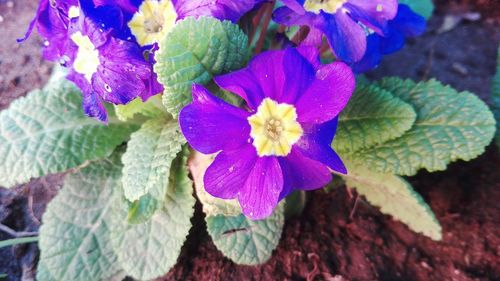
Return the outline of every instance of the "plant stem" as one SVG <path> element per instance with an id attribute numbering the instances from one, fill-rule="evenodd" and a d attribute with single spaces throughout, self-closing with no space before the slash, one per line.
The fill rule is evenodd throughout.
<path id="1" fill-rule="evenodd" d="M 14 237 L 34 236 L 39 234 L 36 232 L 17 232 L 7 226 L 0 224 L 0 230 Z"/>
<path id="2" fill-rule="evenodd" d="M 255 50 L 255 54 L 259 54 L 262 50 L 263 49 L 267 32 L 272 16 L 273 9 L 275 5 L 275 1 L 272 2 L 264 5 L 267 5 L 265 9 L 264 15 L 265 15 L 263 24 L 260 33 L 256 46 Z"/>
<path id="3" fill-rule="evenodd" d="M 11 239 L 0 241 L 0 248 L 2 248 L 20 244 L 29 243 L 38 242 L 39 238 L 40 237 L 36 236 L 34 237 L 24 237 Z"/>

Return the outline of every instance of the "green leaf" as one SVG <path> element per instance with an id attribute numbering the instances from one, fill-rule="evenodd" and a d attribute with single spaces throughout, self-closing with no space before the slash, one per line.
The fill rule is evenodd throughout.
<path id="1" fill-rule="evenodd" d="M 122 159 L 124 167 L 122 180 L 125 196 L 128 200 L 132 201 L 139 200 L 140 197 L 149 193 L 158 200 L 163 201 L 165 196 L 171 163 L 181 149 L 181 145 L 185 142 L 183 135 L 180 132 L 177 121 L 165 118 L 158 118 L 147 121 L 137 132 L 132 134 L 131 139 L 128 144 L 127 150 Z"/>
<path id="2" fill-rule="evenodd" d="M 207 229 L 216 247 L 227 257 L 237 264 L 250 265 L 257 265 L 265 263 L 271 256 L 273 251 L 278 245 L 281 235 L 284 223 L 284 211 L 283 204 L 279 204 L 272 215 L 264 220 L 254 221 L 247 218 L 242 214 L 235 216 L 227 216 L 219 215 L 206 217 Z"/>
<path id="3" fill-rule="evenodd" d="M 164 275 L 175 265 L 181 249 L 191 227 L 191 217 L 193 217 L 195 200 L 192 195 L 192 183 L 189 179 L 186 166 L 187 157 L 183 152 L 174 162 L 171 167 L 165 204 L 145 223 L 132 225 L 124 223 L 127 217 L 128 204 L 123 199 L 117 200 L 113 209 L 115 224 L 111 230 L 112 243 L 121 265 L 128 275 L 141 280 L 149 280 Z"/>
<path id="4" fill-rule="evenodd" d="M 491 101 L 492 103 L 492 108 L 496 121 L 496 143 L 499 148 L 500 146 L 500 49 L 499 47 L 497 54 L 497 65 L 496 74 L 493 79 L 493 84 Z"/>
<path id="5" fill-rule="evenodd" d="M 241 208 L 237 200 L 225 200 L 214 197 L 205 191 L 203 179 L 206 170 L 214 160 L 215 155 L 207 155 L 194 151 L 188 163 L 189 169 L 193 177 L 196 193 L 198 198 L 202 204 L 203 212 L 208 216 L 222 215 L 227 216 L 236 216 L 242 214 Z"/>
<path id="6" fill-rule="evenodd" d="M 486 147 L 492 140 L 495 130 L 495 121 L 491 112 L 485 104 L 476 95 L 466 92 L 460 93 L 448 86 L 444 86 L 436 80 L 416 84 L 409 80 L 402 80 L 398 78 L 388 78 L 380 81 L 378 85 L 414 107 L 418 116 L 414 126 L 401 137 L 367 149 L 360 150 L 352 154 L 343 154 L 344 159 L 349 159 L 357 165 L 363 165 L 377 172 L 411 176 L 416 174 L 418 170 L 424 168 L 431 172 L 444 170 L 449 163 L 460 159 L 467 161 L 472 159 L 483 153 Z"/>
<path id="7" fill-rule="evenodd" d="M 141 115 L 148 118 L 152 118 L 160 116 L 165 116 L 166 112 L 162 104 L 161 95 L 157 95 L 150 98 L 145 102 L 138 98 L 129 103 L 125 105 L 115 105 L 116 114 L 119 120 L 124 121 L 128 121 L 133 119 L 137 115 Z"/>
<path id="8" fill-rule="evenodd" d="M 110 216 L 114 193 L 119 189 L 121 184 L 120 180 L 121 166 L 119 162 L 119 155 L 114 154 L 111 160 L 107 159 L 92 163 L 80 171 L 67 177 L 63 188 L 48 206 L 43 218 L 43 223 L 40 229 L 40 240 L 39 244 L 41 251 L 40 263 L 44 266 L 45 272 L 39 274 L 49 275 L 56 280 L 86 281 L 91 280 L 107 280 L 122 271 L 117 262 L 117 258 L 111 245 L 109 234 L 111 230 L 110 223 L 114 218 Z"/>
<path id="9" fill-rule="evenodd" d="M 421 15 L 427 19 L 428 19 L 432 16 L 434 9 L 434 5 L 432 1 L 433 0 L 400 0 L 398 4 L 405 4 L 409 6 L 413 11 Z"/>
<path id="10" fill-rule="evenodd" d="M 44 262 L 40 260 L 38 263 L 37 268 L 36 276 L 36 280 L 41 281 L 57 281 L 51 275 L 46 266 Z"/>
<path id="11" fill-rule="evenodd" d="M 411 128 L 416 119 L 416 114 L 412 106 L 393 96 L 388 92 L 375 86 L 371 86 L 363 85 L 358 88 L 341 114 L 339 118 L 338 130 L 335 138 L 333 144 L 337 151 L 351 153 L 359 150 L 363 148 L 368 148 L 402 136 L 407 131 Z"/>
<path id="12" fill-rule="evenodd" d="M 411 229 L 416 232 L 424 234 L 434 240 L 438 241 L 442 239 L 442 229 L 433 212 L 420 195 L 414 191 L 411 185 L 401 177 L 390 174 L 383 174 L 375 173 L 362 166 L 354 166 L 348 165 L 349 174 L 341 176 L 346 180 L 346 185 L 351 188 L 355 188 L 359 194 L 364 196 L 373 205 L 379 207 L 382 213 L 390 215 L 395 219 L 404 223 Z"/>
<path id="13" fill-rule="evenodd" d="M 0 185 L 8 187 L 29 181 L 32 177 L 39 177 L 47 174 L 61 172 L 78 166 L 89 160 L 94 160 L 109 156 L 117 146 L 127 140 L 131 132 L 137 129 L 137 125 L 124 123 L 116 119 L 113 112 L 109 111 L 109 126 L 100 123 L 84 115 L 81 106 L 82 100 L 80 91 L 70 82 L 62 78 L 54 79 L 42 90 L 31 91 L 27 96 L 14 101 L 9 108 L 0 113 Z M 55 73 L 56 77 L 60 77 L 61 73 Z"/>
<path id="14" fill-rule="evenodd" d="M 222 22 L 214 18 L 204 17 L 197 19 L 190 17 L 177 23 L 170 33 L 159 43 L 159 49 L 155 56 L 157 62 L 153 68 L 158 75 L 158 79 L 164 86 L 163 102 L 168 111 L 176 117 L 182 107 L 191 102 L 191 87 L 193 83 L 206 84 L 210 82 L 213 76 L 242 68 L 248 59 L 247 37 L 236 24 L 226 21 Z"/>
<path id="15" fill-rule="evenodd" d="M 138 224 L 143 223 L 148 221 L 161 206 L 163 202 L 156 199 L 150 194 L 147 194 L 140 197 L 140 199 L 132 203 L 128 210 L 128 215 L 127 219 L 128 223 L 133 224 Z"/>

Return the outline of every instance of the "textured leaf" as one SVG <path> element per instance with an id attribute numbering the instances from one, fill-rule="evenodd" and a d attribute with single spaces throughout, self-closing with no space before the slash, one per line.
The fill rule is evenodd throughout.
<path id="1" fill-rule="evenodd" d="M 124 166 L 122 179 L 125 196 L 128 200 L 133 201 L 137 200 L 142 196 L 149 193 L 158 200 L 163 201 L 165 196 L 171 163 L 181 149 L 181 145 L 185 142 L 184 138 L 180 132 L 177 122 L 173 120 L 165 118 L 158 118 L 147 121 L 137 132 L 132 134 L 131 139 L 128 144 L 127 150 L 122 159 Z"/>
<path id="2" fill-rule="evenodd" d="M 346 185 L 351 188 L 355 188 L 359 194 L 364 196 L 373 205 L 379 207 L 382 213 L 390 215 L 395 219 L 404 223 L 411 229 L 416 232 L 421 233 L 435 240 L 442 240 L 442 229 L 433 212 L 420 195 L 414 191 L 410 184 L 402 178 L 398 176 L 390 174 L 381 174 L 372 172 L 368 169 L 362 166 L 349 166 L 349 175 L 342 175 L 346 181 Z"/>
<path id="3" fill-rule="evenodd" d="M 432 16 L 434 9 L 434 5 L 432 1 L 433 0 L 399 0 L 399 4 L 405 4 L 409 6 L 413 11 L 421 15 L 427 19 L 428 19 Z"/>
<path id="4" fill-rule="evenodd" d="M 39 260 L 41 261 L 38 262 L 36 276 L 36 280 L 41 281 L 56 281 L 51 275 L 48 270 L 44 262 L 44 261 Z"/>
<path id="5" fill-rule="evenodd" d="M 191 227 L 191 217 L 193 217 L 195 200 L 192 195 L 192 183 L 189 179 L 186 166 L 187 156 L 183 154 L 174 161 L 171 168 L 166 198 L 164 205 L 146 223 L 130 225 L 119 223 L 126 220 L 128 205 L 124 200 L 118 200 L 113 209 L 114 216 L 122 219 L 115 221 L 116 225 L 111 229 L 112 244 L 118 256 L 119 262 L 129 276 L 142 280 L 150 280 L 165 274 L 174 266 L 180 253 L 181 248 Z"/>
<path id="6" fill-rule="evenodd" d="M 137 129 L 138 125 L 122 123 L 110 111 L 109 125 L 107 126 L 85 116 L 81 108 L 82 100 L 80 92 L 73 84 L 60 77 L 61 73 L 55 73 L 56 77 L 42 90 L 36 90 L 31 92 L 25 97 L 14 101 L 9 108 L 0 113 L 0 185 L 8 187 L 28 181 L 33 177 L 65 171 L 83 164 L 87 160 L 94 160 L 109 156 L 117 146 L 127 140 L 131 132 Z"/>
<path id="7" fill-rule="evenodd" d="M 499 47 L 497 54 L 497 67 L 496 74 L 493 79 L 492 97 L 491 100 L 492 104 L 492 108 L 496 121 L 496 143 L 499 148 L 500 146 L 500 49 Z"/>
<path id="8" fill-rule="evenodd" d="M 338 130 L 335 138 L 333 144 L 336 150 L 340 152 L 353 152 L 379 144 L 383 143 L 401 136 L 412 127 L 416 119 L 416 114 L 412 106 L 393 96 L 389 92 L 374 86 L 359 86 L 346 107 L 339 116 L 339 121 Z"/>
<path id="9" fill-rule="evenodd" d="M 219 74 L 242 68 L 248 59 L 247 37 L 236 25 L 228 21 L 222 22 L 214 18 L 203 17 L 199 19 L 188 18 L 177 23 L 170 33 L 159 43 L 159 50 L 155 56 L 157 62 L 154 67 L 155 71 L 158 75 L 158 79 L 165 87 L 163 102 L 168 111 L 176 117 L 181 108 L 191 101 L 191 87 L 193 83 L 206 84 L 211 81 L 213 76 Z"/>
<path id="10" fill-rule="evenodd" d="M 205 191 L 203 179 L 206 170 L 214 160 L 215 155 L 205 155 L 198 152 L 194 151 L 191 156 L 188 163 L 189 168 L 194 180 L 195 189 L 198 199 L 201 201 L 204 213 L 208 216 L 222 215 L 227 216 L 236 216 L 242 213 L 240 205 L 236 199 L 230 200 L 225 200 L 214 197 Z"/>
<path id="11" fill-rule="evenodd" d="M 468 161 L 483 153 L 486 147 L 492 140 L 495 129 L 495 122 L 493 115 L 485 104 L 476 96 L 468 92 L 458 93 L 453 89 L 434 80 L 417 84 L 409 80 L 404 81 L 398 78 L 388 78 L 380 81 L 378 85 L 413 106 L 418 116 L 414 126 L 401 137 L 383 144 L 349 154 L 342 155 L 345 159 L 349 159 L 357 165 L 364 165 L 377 172 L 413 176 L 419 169 L 424 168 L 431 172 L 444 170 L 449 163 L 460 159 Z"/>
<path id="12" fill-rule="evenodd" d="M 144 103 L 139 97 L 128 104 L 124 105 L 115 105 L 116 114 L 119 120 L 123 121 L 127 121 L 133 119 L 137 115 L 143 115 L 141 116 L 152 118 L 165 115 L 166 112 L 162 104 L 161 95 L 157 95 L 150 98 Z"/>
<path id="13" fill-rule="evenodd" d="M 128 210 L 128 215 L 127 219 L 128 223 L 133 224 L 138 224 L 143 223 L 148 221 L 161 206 L 163 202 L 156 199 L 150 194 L 147 194 L 142 196 L 137 200 L 131 204 Z"/>
<path id="14" fill-rule="evenodd" d="M 40 242 L 42 271 L 40 275 L 49 276 L 56 280 L 86 281 L 91 280 L 106 280 L 122 271 L 117 262 L 117 258 L 110 244 L 109 232 L 110 228 L 109 221 L 113 219 L 110 215 L 113 193 L 120 188 L 120 179 L 121 165 L 114 163 L 119 163 L 119 157 L 114 157 L 113 161 L 107 160 L 102 160 L 98 162 L 94 162 L 79 172 L 68 176 L 63 188 L 48 206 L 43 218 L 43 223 L 40 229 Z"/>
<path id="15" fill-rule="evenodd" d="M 206 217 L 207 229 L 217 248 L 227 257 L 237 264 L 250 265 L 256 265 L 265 263 L 271 256 L 272 252 L 277 246 L 281 237 L 284 221 L 284 212 L 283 204 L 279 204 L 271 216 L 263 220 L 253 221 L 246 217 L 242 214 L 237 216 L 227 216 L 219 215 Z"/>

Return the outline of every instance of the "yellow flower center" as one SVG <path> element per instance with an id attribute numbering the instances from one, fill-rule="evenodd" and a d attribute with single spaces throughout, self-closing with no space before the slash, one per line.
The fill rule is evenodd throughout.
<path id="1" fill-rule="evenodd" d="M 338 9 L 342 7 L 342 5 L 348 0 L 306 0 L 303 6 L 307 11 L 315 13 L 319 13 L 322 9 L 324 12 L 331 13 L 336 13 Z M 373 0 L 369 0 L 367 1 L 371 1 Z"/>
<path id="2" fill-rule="evenodd" d="M 251 132 L 250 134 L 253 139 L 253 144 L 256 149 L 259 156 L 287 156 L 291 151 L 292 147 L 300 138 L 303 134 L 302 126 L 297 121 L 297 114 L 294 106 L 287 104 L 280 104 L 269 98 L 265 98 L 259 106 L 256 113 L 248 118 L 249 123 L 251 127 Z"/>
<path id="3" fill-rule="evenodd" d="M 139 9 L 128 23 L 128 25 L 132 33 L 136 38 L 138 43 L 142 46 L 149 45 L 159 42 L 174 26 L 177 18 L 177 14 L 171 0 L 146 0 L 140 5 Z"/>
<path id="4" fill-rule="evenodd" d="M 97 69 L 100 64 L 99 57 L 99 53 L 91 41 L 88 36 L 84 35 L 80 32 L 76 32 L 71 35 L 71 39 L 78 47 L 77 55 L 76 56 L 73 67 L 75 70 L 77 72 L 84 75 L 86 79 L 90 82 L 93 75 L 97 70 Z"/>

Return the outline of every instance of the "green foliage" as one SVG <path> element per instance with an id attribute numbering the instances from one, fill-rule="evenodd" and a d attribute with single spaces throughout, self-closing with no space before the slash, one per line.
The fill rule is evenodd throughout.
<path id="1" fill-rule="evenodd" d="M 442 240 L 442 229 L 433 212 L 420 195 L 414 191 L 410 184 L 402 178 L 396 175 L 375 173 L 362 166 L 354 166 L 348 165 L 349 174 L 343 176 L 346 181 L 346 185 L 351 188 L 355 188 L 359 194 L 364 196 L 373 205 L 379 207 L 382 213 L 390 215 L 394 218 L 404 223 L 411 229 L 416 232 L 421 233 L 435 240 Z"/>
<path id="2" fill-rule="evenodd" d="M 388 92 L 375 86 L 360 85 L 339 117 L 339 121 L 338 130 L 333 144 L 335 149 L 340 152 L 354 152 L 364 148 L 369 148 L 375 145 L 397 138 L 401 136 L 412 127 L 416 119 L 416 114 L 412 106 L 393 96 Z"/>
<path id="3" fill-rule="evenodd" d="M 143 223 L 148 221 L 161 206 L 163 202 L 155 198 L 151 194 L 147 194 L 142 196 L 137 200 L 132 203 L 129 207 L 127 221 L 131 224 L 138 224 Z"/>
<path id="4" fill-rule="evenodd" d="M 399 4 L 405 4 L 409 6 L 415 12 L 421 15 L 427 19 L 428 19 L 432 16 L 434 9 L 434 5 L 432 1 L 433 0 L 399 0 Z"/>
<path id="5" fill-rule="evenodd" d="M 497 54 L 497 65 L 496 74 L 493 79 L 493 84 L 491 101 L 492 103 L 492 108 L 496 121 L 496 143 L 499 148 L 500 146 L 500 49 L 499 47 Z"/>
<path id="6" fill-rule="evenodd" d="M 127 140 L 130 134 L 137 129 L 137 125 L 123 123 L 116 119 L 112 110 L 108 110 L 109 114 L 109 122 L 107 126 L 85 116 L 81 108 L 82 100 L 80 92 L 72 83 L 65 80 L 60 72 L 56 72 L 48 85 L 42 90 L 36 90 L 31 92 L 25 97 L 14 101 L 9 108 L 0 112 L 0 185 L 8 187 L 29 181 L 32 177 L 39 177 L 47 174 L 61 172 L 78 166 L 89 160 L 94 160 L 109 156 L 117 146 Z"/>
<path id="7" fill-rule="evenodd" d="M 152 118 L 160 116 L 165 116 L 166 112 L 162 104 L 162 100 L 161 95 L 157 95 L 150 98 L 145 102 L 138 98 L 129 103 L 125 105 L 115 105 L 116 114 L 119 120 L 124 121 L 128 121 L 132 120 L 136 115 L 140 115 L 148 118 Z"/>
<path id="8" fill-rule="evenodd" d="M 124 167 L 123 172 L 123 185 L 125 196 L 128 200 L 133 201 L 138 200 L 143 196 L 149 193 L 158 200 L 164 201 L 171 163 L 181 149 L 181 145 L 185 142 L 184 138 L 180 132 L 176 121 L 168 118 L 158 118 L 147 121 L 137 132 L 132 134 L 131 139 L 128 144 L 127 150 L 122 159 Z"/>
<path id="9" fill-rule="evenodd" d="M 388 78 L 380 81 L 377 85 L 391 93 L 405 102 L 411 104 L 417 113 L 417 119 L 413 127 L 401 137 L 367 149 L 362 149 L 350 154 L 343 154 L 344 158 L 349 159 L 356 165 L 363 165 L 379 173 L 391 173 L 401 175 L 414 175 L 419 169 L 424 168 L 431 172 L 444 170 L 449 163 L 460 159 L 465 160 L 471 160 L 484 152 L 485 148 L 492 140 L 495 129 L 495 121 L 492 114 L 486 105 L 476 96 L 467 92 L 459 93 L 453 89 L 434 80 L 417 84 L 409 80 L 402 80 L 398 78 Z"/>
<path id="10" fill-rule="evenodd" d="M 272 215 L 264 220 L 254 221 L 247 218 L 242 214 L 235 216 L 225 216 L 221 215 L 211 216 L 207 216 L 206 220 L 208 232 L 212 238 L 215 245 L 224 255 L 236 263 L 246 265 L 256 265 L 265 263 L 271 256 L 272 252 L 277 246 L 281 237 L 284 221 L 284 211 L 283 204 L 279 204 Z"/>
<path id="11" fill-rule="evenodd" d="M 76 173 L 68 176 L 63 188 L 48 206 L 43 218 L 43 224 L 40 229 L 40 240 L 39 244 L 41 251 L 40 264 L 42 268 L 38 272 L 39 280 L 51 280 L 44 278 L 50 277 L 55 280 L 71 280 L 75 281 L 106 280 L 119 273 L 121 269 L 117 262 L 117 258 L 111 246 L 109 233 L 111 230 L 110 221 L 114 220 L 110 212 L 113 202 L 112 198 L 119 189 L 121 166 L 117 154 L 110 160 L 103 160 L 92 163 L 87 167 Z"/>
<path id="12" fill-rule="evenodd" d="M 168 111 L 176 117 L 182 107 L 191 101 L 191 87 L 193 83 L 206 84 L 210 82 L 213 76 L 241 68 L 245 65 L 248 58 L 247 37 L 236 24 L 226 21 L 222 22 L 213 18 L 203 17 L 199 19 L 188 18 L 178 22 L 171 32 L 158 44 L 160 48 L 155 57 L 157 61 L 154 67 L 155 71 L 158 75 L 158 79 L 165 87 L 163 102 Z"/>
<path id="13" fill-rule="evenodd" d="M 38 237 L 18 237 L 20 238 L 16 238 L 4 240 L 0 241 L 0 249 L 2 248 L 20 244 L 37 242 L 39 240 Z"/>
<path id="14" fill-rule="evenodd" d="M 203 178 L 206 170 L 213 161 L 215 155 L 205 155 L 198 152 L 194 151 L 189 162 L 189 168 L 193 177 L 196 193 L 198 198 L 202 204 L 204 213 L 208 216 L 224 215 L 225 216 L 238 216 L 242 212 L 239 204 L 237 200 L 225 200 L 214 197 L 205 191 L 204 186 Z"/>
<path id="15" fill-rule="evenodd" d="M 189 179 L 186 166 L 187 158 L 186 153 L 181 153 L 172 164 L 168 181 L 168 186 L 164 204 L 154 213 L 148 221 L 138 224 L 124 224 L 128 215 L 128 204 L 122 197 L 117 197 L 112 209 L 114 219 L 110 233 L 112 245 L 118 256 L 119 263 L 128 275 L 141 280 L 150 280 L 165 274 L 174 266 L 180 253 L 181 248 L 188 234 L 191 224 L 190 220 L 193 215 L 195 199 L 192 195 L 192 183 Z"/>

